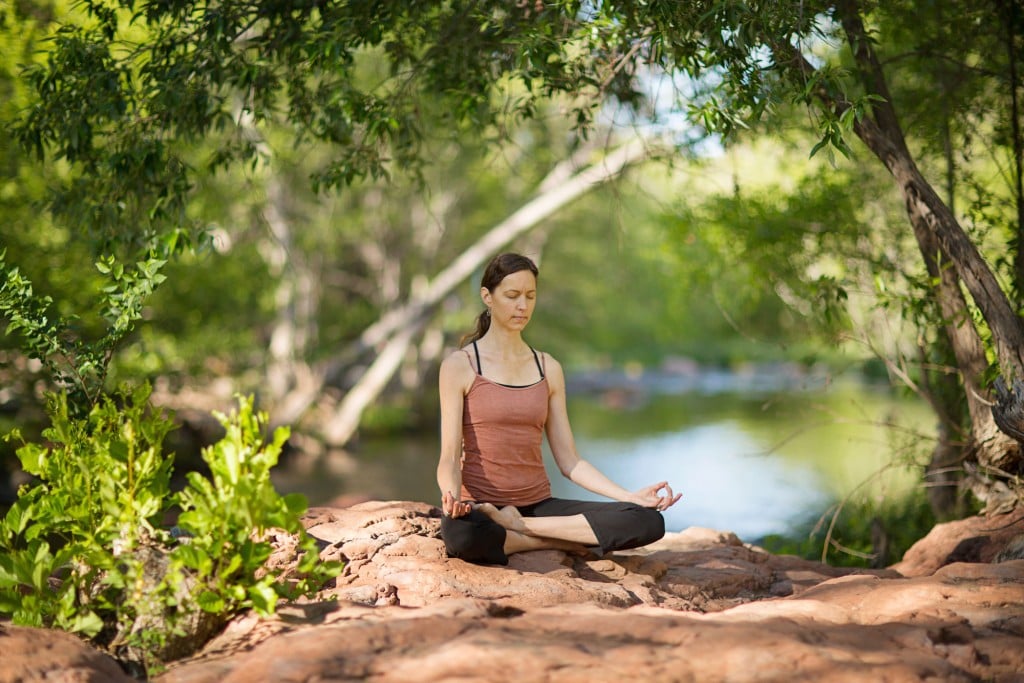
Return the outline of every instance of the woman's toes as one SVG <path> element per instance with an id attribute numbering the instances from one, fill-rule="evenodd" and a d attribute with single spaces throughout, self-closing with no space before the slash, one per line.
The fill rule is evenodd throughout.
<path id="1" fill-rule="evenodd" d="M 521 516 L 517 509 L 513 506 L 507 506 L 499 510 L 493 504 L 487 503 L 481 503 L 476 505 L 476 509 L 506 529 L 521 532 L 526 529 Z"/>

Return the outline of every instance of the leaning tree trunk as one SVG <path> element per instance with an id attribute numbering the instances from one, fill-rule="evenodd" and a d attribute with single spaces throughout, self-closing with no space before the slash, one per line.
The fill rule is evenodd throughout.
<path id="1" fill-rule="evenodd" d="M 322 428 L 324 439 L 330 446 L 343 446 L 354 436 L 362 412 L 378 395 L 399 365 L 407 349 L 425 325 L 437 304 L 491 257 L 495 252 L 532 228 L 561 208 L 596 187 L 616 177 L 627 167 L 649 156 L 649 141 L 638 139 L 625 144 L 605 157 L 553 187 L 546 181 L 540 186 L 547 189 L 481 237 L 424 287 L 421 294 L 402 307 L 385 314 L 362 335 L 363 344 L 387 339 L 386 345 L 357 383 L 353 386 Z M 560 175 L 565 172 L 559 164 L 551 173 Z"/>
<path id="2" fill-rule="evenodd" d="M 960 288 L 962 281 L 988 324 L 1002 373 L 1011 378 L 1024 378 L 1024 326 L 990 268 L 948 207 L 920 172 L 906 144 L 904 134 L 891 104 L 892 100 L 881 66 L 874 52 L 859 13 L 857 1 L 840 2 L 841 21 L 866 91 L 881 97 L 869 116 L 854 121 L 854 132 L 881 161 L 893 176 L 901 192 L 914 233 L 926 262 L 940 277 L 937 294 L 962 377 L 971 415 L 973 456 L 985 468 L 1015 473 L 1021 466 L 1021 446 L 998 431 L 988 406 L 991 394 L 981 383 L 986 364 L 981 341 L 968 313 Z M 977 486 L 973 489 L 984 497 L 985 489 Z M 844 103 L 835 102 L 836 109 L 844 109 Z M 945 258 L 952 268 L 943 267 Z"/>
<path id="3" fill-rule="evenodd" d="M 992 271 L 948 207 L 920 172 L 906 144 L 902 129 L 897 119 L 881 66 L 872 48 L 870 38 L 861 20 L 857 1 L 839 2 L 842 23 L 857 66 L 868 92 L 879 96 L 882 100 L 874 105 L 872 116 L 854 120 L 854 132 L 881 161 L 893 176 L 904 198 L 907 211 L 915 231 L 924 230 L 931 234 L 938 246 L 949 259 L 991 329 L 996 353 L 1002 372 L 1012 379 L 1024 378 L 1024 326 Z M 845 109 L 844 103 L 835 103 L 836 108 Z"/>
<path id="4" fill-rule="evenodd" d="M 956 483 L 963 479 L 964 463 L 977 462 L 997 465 L 1014 456 L 1017 449 L 1013 439 L 1000 431 L 994 419 L 989 400 L 990 392 L 985 385 L 984 378 L 988 365 L 984 344 L 971 318 L 958 275 L 925 222 L 913 214 L 911 218 L 914 234 L 927 270 L 935 285 L 933 293 L 943 319 L 943 332 L 955 358 L 970 420 L 970 432 L 964 435 L 953 423 L 954 416 L 940 414 L 938 440 L 926 472 L 926 484 L 933 511 L 940 519 L 954 514 L 958 504 Z M 982 488 L 978 490 L 983 499 L 991 498 Z"/>

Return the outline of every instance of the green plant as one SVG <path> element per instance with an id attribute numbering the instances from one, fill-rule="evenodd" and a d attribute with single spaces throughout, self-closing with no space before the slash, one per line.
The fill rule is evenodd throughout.
<path id="1" fill-rule="evenodd" d="M 132 332 L 141 316 L 145 302 L 166 278 L 161 272 L 169 259 L 192 244 L 182 231 L 172 231 L 165 237 L 156 239 L 135 254 L 135 260 L 119 259 L 112 255 L 101 257 L 93 264 L 105 281 L 97 297 L 100 308 L 98 312 L 105 324 L 103 334 L 92 340 L 81 332 L 81 321 L 74 316 L 63 317 L 54 311 L 52 298 L 36 292 L 32 282 L 16 267 L 5 263 L 6 252 L 0 249 L 0 315 L 6 322 L 5 334 L 19 334 L 22 349 L 28 357 L 40 360 L 50 372 L 54 380 L 69 393 L 69 407 L 77 414 L 85 412 L 103 396 L 110 360 L 115 348 Z"/>
<path id="2" fill-rule="evenodd" d="M 16 451 L 25 471 L 39 480 L 25 487 L 0 524 L 0 613 L 9 614 L 15 624 L 61 628 L 86 635 L 130 665 L 152 671 L 163 662 L 183 656 L 197 648 L 233 613 L 250 608 L 261 614 L 273 613 L 278 599 L 311 594 L 341 569 L 337 563 L 320 563 L 315 541 L 304 533 L 298 520 L 306 505 L 301 496 L 279 496 L 270 484 L 269 469 L 274 466 L 288 430 L 278 429 L 269 445 L 259 435 L 266 418 L 254 412 L 250 399 L 240 399 L 237 413 L 219 417 L 227 432 L 223 440 L 203 452 L 213 475 L 212 481 L 190 472 L 186 488 L 175 496 L 170 489 L 172 458 L 162 453 L 161 444 L 173 424 L 168 416 L 150 408 L 148 385 L 113 397 L 103 396 L 83 419 L 71 415 L 66 394 L 50 395 L 48 409 L 52 424 L 43 434 L 48 444 L 25 443 Z M 297 536 L 297 575 L 288 577 L 263 565 L 273 549 L 268 535 L 275 529 Z M 176 534 L 164 524 L 179 503 L 182 509 Z"/>
<path id="3" fill-rule="evenodd" d="M 212 480 L 196 472 L 188 472 L 188 485 L 179 496 L 182 512 L 177 523 L 191 538 L 174 549 L 174 558 L 206 580 L 197 596 L 199 606 L 208 612 L 235 611 L 250 607 L 262 614 L 272 613 L 278 598 L 313 593 L 340 568 L 321 565 L 315 541 L 303 532 L 299 519 L 308 506 L 302 494 L 277 495 L 269 475 L 290 432 L 284 426 L 275 430 L 271 443 L 263 443 L 261 433 L 268 416 L 254 412 L 251 399 L 240 399 L 238 412 L 232 416 L 216 415 L 227 432 L 222 440 L 203 450 L 203 458 L 210 468 Z M 258 577 L 272 550 L 268 537 L 275 529 L 299 535 L 301 556 L 297 567 L 298 575 L 283 583 L 273 573 Z"/>
<path id="4" fill-rule="evenodd" d="M 935 520 L 923 488 L 915 488 L 898 497 L 874 500 L 866 496 L 861 496 L 830 507 L 819 516 L 802 524 L 786 535 L 770 535 L 761 540 L 760 545 L 770 552 L 777 554 L 789 554 L 820 561 L 826 558 L 831 565 L 855 567 L 885 566 L 899 561 L 907 550 L 934 526 Z"/>
<path id="5" fill-rule="evenodd" d="M 123 409 L 109 399 L 99 402 L 84 420 L 70 416 L 66 394 L 50 395 L 48 409 L 52 424 L 42 435 L 53 447 L 26 442 L 16 451 L 24 470 L 40 480 L 34 485 L 22 487 L 19 497 L 0 524 L 0 612 L 11 614 L 15 623 L 38 626 L 53 626 L 95 637 L 104 628 L 104 613 L 117 612 L 120 620 L 129 616 L 117 608 L 122 590 L 130 584 L 139 567 L 132 560 L 137 548 L 167 541 L 155 522 L 169 495 L 171 459 L 159 456 L 159 445 L 170 426 L 170 420 L 144 411 L 148 391 L 141 389 L 126 398 Z M 16 430 L 8 438 L 21 438 Z"/>

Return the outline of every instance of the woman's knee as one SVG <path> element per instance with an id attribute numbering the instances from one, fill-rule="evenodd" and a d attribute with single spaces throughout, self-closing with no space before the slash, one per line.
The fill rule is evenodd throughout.
<path id="1" fill-rule="evenodd" d="M 650 544 L 662 538 L 665 533 L 665 523 L 662 514 L 654 509 L 631 504 L 624 504 L 609 514 L 595 515 L 589 519 L 603 551 L 626 550 Z"/>
<path id="2" fill-rule="evenodd" d="M 635 526 L 638 539 L 638 545 L 646 545 L 659 540 L 665 536 L 665 524 L 664 517 L 661 512 L 652 508 L 647 508 L 639 507 L 633 513 L 635 520 Z"/>
<path id="3" fill-rule="evenodd" d="M 506 564 L 508 560 L 503 551 L 504 531 L 500 526 L 495 529 L 489 525 L 477 523 L 475 520 L 442 518 L 441 533 L 448 556 L 475 563 Z"/>

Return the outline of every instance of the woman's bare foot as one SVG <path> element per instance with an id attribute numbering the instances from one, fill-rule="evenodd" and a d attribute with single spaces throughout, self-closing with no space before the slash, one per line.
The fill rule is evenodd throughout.
<path id="1" fill-rule="evenodd" d="M 512 530 L 508 530 L 504 546 L 504 553 L 508 555 L 525 551 L 549 549 L 562 551 L 575 556 L 585 556 L 590 553 L 585 546 L 567 541 L 540 537 L 528 536 Z"/>
<path id="2" fill-rule="evenodd" d="M 515 507 L 510 505 L 499 509 L 492 504 L 488 503 L 481 503 L 476 505 L 476 509 L 483 513 L 493 521 L 499 524 L 507 530 L 514 531 L 525 535 L 529 535 L 527 531 L 525 523 L 520 513 Z"/>

